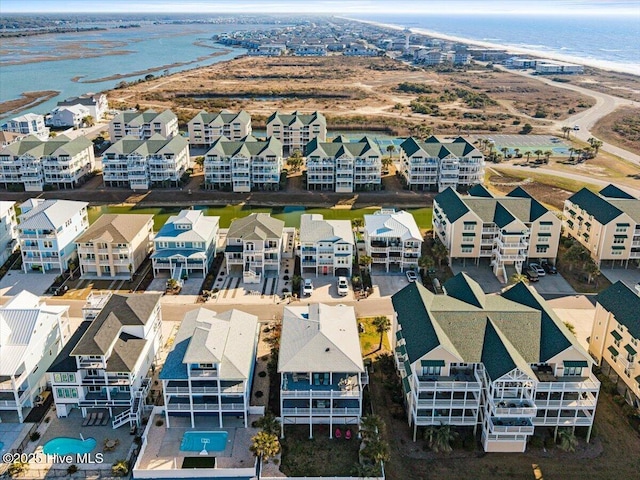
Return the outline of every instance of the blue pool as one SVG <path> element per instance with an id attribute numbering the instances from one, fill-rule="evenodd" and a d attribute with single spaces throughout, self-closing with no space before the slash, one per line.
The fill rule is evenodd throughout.
<path id="1" fill-rule="evenodd" d="M 183 435 L 180 447 L 180 451 L 185 451 L 200 452 L 204 450 L 208 452 L 220 452 L 225 450 L 228 436 L 228 432 L 224 431 L 195 431 L 191 432 L 187 432 Z"/>
<path id="2" fill-rule="evenodd" d="M 0 452 L 2 452 L 4 448 L 4 443 L 0 441 Z"/>
<path id="3" fill-rule="evenodd" d="M 83 440 L 74 438 L 63 437 L 59 437 L 51 440 L 44 445 L 43 449 L 44 453 L 49 455 L 56 454 L 60 455 L 81 454 L 88 453 L 95 449 L 97 443 L 95 439 L 91 438 Z"/>

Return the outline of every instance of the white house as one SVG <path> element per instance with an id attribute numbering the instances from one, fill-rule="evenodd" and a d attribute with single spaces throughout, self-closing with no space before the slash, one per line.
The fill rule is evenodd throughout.
<path id="1" fill-rule="evenodd" d="M 195 273 L 205 276 L 216 252 L 219 229 L 219 216 L 205 216 L 201 210 L 182 210 L 178 215 L 174 215 L 169 218 L 154 238 L 154 251 L 152 257 L 154 277 L 167 272 L 170 277 L 178 281 Z"/>
<path id="2" fill-rule="evenodd" d="M 68 106 L 58 106 L 52 110 L 50 120 L 50 125 L 57 127 L 68 127 L 79 128 L 83 126 L 85 118 L 90 115 L 88 108 L 82 105 L 70 105 Z"/>
<path id="3" fill-rule="evenodd" d="M 354 237 L 350 220 L 325 220 L 321 214 L 302 214 L 300 225 L 300 251 L 301 269 L 303 273 L 310 271 L 316 274 L 351 276 L 354 250 Z"/>
<path id="4" fill-rule="evenodd" d="M 95 94 L 93 93 L 89 93 L 76 97 L 72 97 L 57 103 L 57 107 L 61 107 L 82 106 L 88 110 L 88 115 L 92 116 L 95 121 L 99 121 L 102 120 L 108 109 L 108 103 L 107 96 L 102 93 Z"/>
<path id="5" fill-rule="evenodd" d="M 167 428 L 171 428 L 171 419 L 174 415 L 190 417 L 192 429 L 196 427 L 198 418 L 205 419 L 215 415 L 221 429 L 224 425 L 224 420 L 242 417 L 246 429 L 248 422 L 250 396 L 256 357 L 259 329 L 258 317 L 235 309 L 220 314 L 202 307 L 186 313 L 176 334 L 172 349 L 169 353 L 159 377 L 163 385 L 165 417 Z"/>
<path id="6" fill-rule="evenodd" d="M 24 421 L 24 409 L 34 406 L 37 397 L 47 386 L 46 372 L 69 338 L 70 334 L 68 310 L 68 306 L 52 306 L 40 301 L 38 297 L 27 291 L 23 291 L 0 307 L 0 411 L 16 411 L 20 423 Z"/>
<path id="7" fill-rule="evenodd" d="M 103 214 L 82 234 L 76 240 L 81 278 L 131 278 L 145 260 L 152 248 L 153 228 L 153 215 L 133 214 Z"/>
<path id="8" fill-rule="evenodd" d="M 210 113 L 203 111 L 197 114 L 188 124 L 189 141 L 191 145 L 205 146 L 212 145 L 214 141 L 221 137 L 225 138 L 232 141 L 238 141 L 252 134 L 251 117 L 249 113 L 243 110 L 236 113 L 225 110 L 223 110 L 218 113 Z"/>
<path id="9" fill-rule="evenodd" d="M 363 362 L 354 307 L 341 305 L 311 304 L 307 306 L 284 307 L 278 363 L 278 372 L 281 378 L 280 397 L 282 437 L 288 424 L 309 424 L 309 436 L 313 438 L 313 424 L 325 424 L 329 426 L 329 437 L 333 436 L 334 427 L 352 426 L 354 435 L 358 430 L 362 413 L 363 389 L 368 383 L 368 378 Z"/>
<path id="10" fill-rule="evenodd" d="M 24 272 L 39 271 L 44 273 L 50 270 L 57 270 L 61 273 L 68 269 L 70 264 L 76 260 L 76 248 L 75 239 L 88 228 L 87 203 L 64 200 L 31 199 L 20 205 L 21 213 L 18 226 L 18 236 L 22 257 Z"/>
<path id="11" fill-rule="evenodd" d="M 142 414 L 149 389 L 151 372 L 162 340 L 160 294 L 107 294 L 89 295 L 84 311 L 84 321 L 66 347 L 58 356 L 47 371 L 52 388 L 58 417 L 67 417 L 73 408 L 80 408 L 84 418 L 88 412 L 99 414 L 107 422 L 109 418 L 114 429 L 126 424 L 141 424 Z"/>
<path id="12" fill-rule="evenodd" d="M 11 201 L 0 201 L 0 265 L 4 264 L 15 249 L 17 245 L 17 228 L 16 213 L 14 208 L 15 202 Z"/>
<path id="13" fill-rule="evenodd" d="M 46 140 L 49 135 L 49 130 L 45 125 L 44 115 L 30 113 L 25 114 L 11 119 L 1 126 L 0 129 L 5 131 L 12 132 L 24 135 L 32 135 L 41 140 Z"/>
<path id="14" fill-rule="evenodd" d="M 254 48 L 249 48 L 247 51 L 247 55 L 252 56 L 280 56 L 285 54 L 287 49 L 285 45 L 279 44 L 262 44 Z"/>
<path id="15" fill-rule="evenodd" d="M 165 138 L 169 138 L 178 135 L 178 117 L 170 110 L 166 110 L 160 113 L 150 109 L 144 112 L 137 112 L 128 111 L 120 113 L 113 118 L 109 125 L 109 133 L 111 141 L 115 142 L 122 139 L 127 136 L 131 136 L 141 140 L 150 139 L 153 135 L 158 134 Z"/>
<path id="16" fill-rule="evenodd" d="M 366 253 L 372 260 L 372 266 L 380 265 L 384 266 L 386 272 L 390 271 L 391 267 L 396 266 L 402 272 L 408 269 L 417 269 L 423 240 L 422 236 L 413 216 L 405 211 L 396 212 L 392 209 L 382 209 L 373 214 L 364 216 L 364 236 Z"/>

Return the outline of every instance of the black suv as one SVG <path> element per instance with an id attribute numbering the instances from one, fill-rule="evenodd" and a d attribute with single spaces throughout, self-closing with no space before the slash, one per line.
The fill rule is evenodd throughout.
<path id="1" fill-rule="evenodd" d="M 558 273 L 556 267 L 546 262 L 543 262 L 541 265 L 545 272 L 549 274 L 556 274 Z"/>
<path id="2" fill-rule="evenodd" d="M 539 281 L 539 276 L 537 272 L 532 268 L 527 268 L 524 272 L 525 275 L 530 282 L 535 282 Z"/>

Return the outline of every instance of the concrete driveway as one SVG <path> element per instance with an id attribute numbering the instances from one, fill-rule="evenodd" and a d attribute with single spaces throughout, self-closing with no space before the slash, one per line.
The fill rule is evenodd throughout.
<path id="1" fill-rule="evenodd" d="M 619 268 L 609 268 L 603 267 L 601 270 L 602 274 L 612 283 L 614 283 L 618 281 L 622 281 L 624 283 L 635 292 L 635 285 L 640 282 L 640 269 L 635 267 L 630 266 L 626 269 L 618 267 Z"/>
<path id="2" fill-rule="evenodd" d="M 372 275 L 372 284 L 374 289 L 374 293 L 377 291 L 380 297 L 387 297 L 394 294 L 409 284 L 406 275 L 392 274 L 394 275 Z"/>
<path id="3" fill-rule="evenodd" d="M 301 301 L 316 303 L 333 303 L 341 301 L 351 301 L 354 299 L 352 287 L 351 283 L 349 281 L 349 293 L 345 296 L 339 296 L 337 292 L 337 285 L 338 277 L 334 276 L 319 276 L 317 277 L 313 274 L 308 275 L 306 274 L 302 277 L 311 279 L 314 287 L 313 293 L 309 296 L 305 296 L 301 297 Z"/>
<path id="4" fill-rule="evenodd" d="M 26 273 L 16 270 L 10 270 L 0 281 L 0 296 L 14 296 L 24 290 L 26 290 L 38 296 L 44 296 L 48 289 L 59 275 L 58 273 L 39 273 L 35 272 Z"/>
<path id="5" fill-rule="evenodd" d="M 546 274 L 545 276 L 539 277 L 539 282 L 530 283 L 538 293 L 542 295 L 574 295 L 577 293 L 573 288 L 560 274 L 552 275 Z"/>
<path id="6" fill-rule="evenodd" d="M 505 287 L 493 273 L 492 269 L 486 261 L 481 261 L 479 265 L 475 265 L 472 260 L 467 260 L 465 267 L 461 261 L 456 260 L 451 267 L 452 271 L 454 275 L 463 272 L 477 282 L 482 288 L 485 293 L 493 293 L 500 292 Z"/>

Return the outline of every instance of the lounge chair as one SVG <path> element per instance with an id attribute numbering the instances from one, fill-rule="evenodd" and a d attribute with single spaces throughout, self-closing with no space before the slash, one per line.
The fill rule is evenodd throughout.
<path id="1" fill-rule="evenodd" d="M 84 419 L 82 423 L 82 427 L 84 427 L 88 426 L 88 424 L 93 414 L 88 414 Z"/>
<path id="2" fill-rule="evenodd" d="M 342 433 L 340 429 L 341 428 L 336 428 L 335 433 L 335 438 L 340 439 L 342 437 Z"/>
<path id="3" fill-rule="evenodd" d="M 97 418 L 97 414 L 95 413 L 91 413 L 90 416 L 91 417 L 88 423 L 88 426 L 93 426 Z"/>
<path id="4" fill-rule="evenodd" d="M 345 433 L 345 438 L 346 440 L 350 440 L 352 436 L 351 430 L 349 429 L 347 429 Z"/>
<path id="5" fill-rule="evenodd" d="M 97 426 L 101 425 L 102 419 L 103 421 L 104 413 L 102 412 L 98 412 L 97 415 L 95 422 L 95 426 Z"/>
<path id="6" fill-rule="evenodd" d="M 110 417 L 108 415 L 104 415 L 104 419 L 103 417 L 101 424 L 102 426 L 106 426 L 110 421 Z"/>

